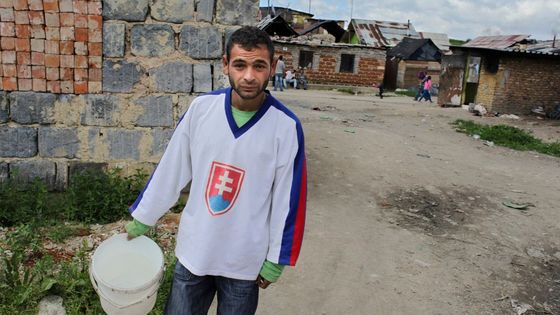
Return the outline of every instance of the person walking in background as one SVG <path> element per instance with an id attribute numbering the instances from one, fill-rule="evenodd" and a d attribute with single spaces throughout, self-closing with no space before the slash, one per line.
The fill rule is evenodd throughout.
<path id="1" fill-rule="evenodd" d="M 283 91 L 283 76 L 285 68 L 285 65 L 283 61 L 283 57 L 281 54 L 278 58 L 275 69 L 274 92 L 275 91 L 277 91 L 277 88 L 280 88 L 280 91 Z"/>
<path id="2" fill-rule="evenodd" d="M 206 314 L 217 294 L 217 313 L 221 315 L 246 315 L 255 314 L 258 302 L 259 288 L 264 289 L 277 280 L 286 265 L 294 266 L 300 253 L 305 223 L 307 177 L 303 130 L 299 118 L 266 90 L 270 76 L 275 69 L 273 44 L 268 34 L 256 27 L 246 26 L 233 32 L 226 46 L 226 53 L 223 57 L 223 73 L 228 76 L 231 87 L 196 97 L 180 120 L 160 161 L 145 187 L 129 210 L 134 219 L 124 226 L 130 238 L 142 235 L 175 204 L 183 188 L 190 182 L 189 198 L 182 212 L 176 239 L 175 254 L 177 258 L 171 288 L 165 309 L 165 315 L 180 315 Z"/>
<path id="3" fill-rule="evenodd" d="M 417 93 L 414 99 L 416 101 L 420 99 L 422 97 L 424 89 L 424 84 L 427 79 L 427 72 L 425 71 L 420 71 L 419 73 L 418 71 L 417 77 L 419 81 Z"/>
<path id="4" fill-rule="evenodd" d="M 382 82 L 377 85 L 378 89 L 378 91 L 380 99 L 383 99 L 384 87 L 384 86 L 383 82 Z"/>
<path id="5" fill-rule="evenodd" d="M 423 99 L 432 103 L 430 92 L 431 86 L 432 88 L 432 83 L 431 76 L 427 76 L 426 80 L 424 83 L 423 87 L 423 91 L 422 95 L 418 101 L 419 103 Z"/>

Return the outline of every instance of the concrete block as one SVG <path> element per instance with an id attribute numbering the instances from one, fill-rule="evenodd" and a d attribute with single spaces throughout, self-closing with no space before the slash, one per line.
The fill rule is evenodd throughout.
<path id="1" fill-rule="evenodd" d="M 140 81 L 143 70 L 137 63 L 131 63 L 123 61 L 114 62 L 106 59 L 103 63 L 103 92 L 116 92 L 127 93 L 132 91 L 135 84 Z"/>
<path id="2" fill-rule="evenodd" d="M 193 92 L 208 92 L 212 90 L 212 70 L 210 64 L 194 64 L 193 67 L 193 77 L 194 79 Z"/>
<path id="3" fill-rule="evenodd" d="M 118 122 L 116 114 L 119 100 L 116 96 L 109 95 L 89 94 L 85 96 L 86 106 L 81 118 L 81 125 L 102 126 L 117 126 Z"/>
<path id="4" fill-rule="evenodd" d="M 201 26 L 185 25 L 181 28 L 179 48 L 182 52 L 191 57 L 197 59 L 213 59 L 222 57 L 222 34 L 215 26 Z"/>
<path id="5" fill-rule="evenodd" d="M 226 76 L 223 72 L 223 63 L 220 61 L 216 61 L 218 62 L 214 62 L 213 67 L 214 68 L 213 75 L 213 86 L 215 90 L 220 89 L 222 89 L 230 86 L 228 76 Z"/>
<path id="6" fill-rule="evenodd" d="M 171 96 L 147 96 L 139 98 L 135 102 L 135 104 L 142 107 L 143 113 L 136 121 L 136 126 L 149 127 L 173 127 L 173 105 Z"/>
<path id="7" fill-rule="evenodd" d="M 82 173 L 86 171 L 99 172 L 103 172 L 107 171 L 107 163 L 86 162 L 76 161 L 71 161 L 69 162 L 68 163 L 68 176 L 70 180 L 74 176 Z"/>
<path id="8" fill-rule="evenodd" d="M 194 0 L 184 0 L 180 1 L 174 0 L 155 0 L 151 7 L 150 13 L 152 18 L 156 20 L 174 23 L 181 23 L 193 20 L 194 12 Z"/>
<path id="9" fill-rule="evenodd" d="M 7 180 L 9 176 L 9 164 L 6 162 L 0 162 L 0 183 L 1 183 Z"/>
<path id="10" fill-rule="evenodd" d="M 55 190 L 62 191 L 66 190 L 68 182 L 68 163 L 65 161 L 57 161 L 59 162 L 55 162 L 56 171 L 56 175 L 54 187 Z"/>
<path id="11" fill-rule="evenodd" d="M 36 177 L 45 183 L 49 189 L 53 189 L 55 187 L 56 179 L 56 166 L 55 162 L 44 160 L 36 160 L 32 161 L 21 161 L 11 162 L 9 169 L 10 177 L 21 183 L 28 183 L 33 182 Z"/>
<path id="12" fill-rule="evenodd" d="M 103 55 L 106 57 L 124 57 L 125 51 L 125 37 L 126 25 L 123 23 L 112 23 L 104 23 L 103 28 Z"/>
<path id="13" fill-rule="evenodd" d="M 140 156 L 140 151 L 139 147 L 140 141 L 143 135 L 141 131 L 131 130 L 122 130 L 113 129 L 107 130 L 108 154 L 109 160 L 121 160 L 126 159 L 139 160 Z"/>
<path id="14" fill-rule="evenodd" d="M 151 132 L 153 140 L 152 145 L 152 155 L 157 156 L 158 158 L 162 156 L 172 135 L 174 130 L 172 129 L 153 129 Z"/>
<path id="15" fill-rule="evenodd" d="M 212 22 L 214 13 L 214 4 L 215 0 L 199 0 L 197 6 L 196 10 L 197 12 L 197 21 L 201 21 Z"/>
<path id="16" fill-rule="evenodd" d="M 13 121 L 22 124 L 35 124 L 33 123 L 45 124 L 54 123 L 54 104 L 58 97 L 54 94 L 46 93 L 24 92 L 14 92 L 9 95 L 10 101 L 10 116 Z"/>
<path id="17" fill-rule="evenodd" d="M 148 12 L 149 0 L 136 0 L 132 1 L 128 0 L 103 0 L 103 8 L 102 13 L 104 20 L 122 20 L 132 22 L 136 21 L 137 22 L 144 21 L 146 18 Z"/>
<path id="18" fill-rule="evenodd" d="M 196 96 L 188 95 L 180 95 L 178 99 L 177 111 L 176 115 L 177 119 L 175 120 L 179 121 L 187 111 L 195 97 Z"/>
<path id="19" fill-rule="evenodd" d="M 16 157 L 23 158 L 32 157 L 37 154 L 38 147 L 37 143 L 38 133 L 36 128 L 26 127 L 11 128 L 5 125 L 0 127 L 0 157 Z"/>
<path id="20" fill-rule="evenodd" d="M 131 53 L 136 56 L 143 56 L 152 57 L 169 55 L 175 51 L 175 33 L 171 26 L 166 24 L 145 24 L 141 25 L 133 25 L 131 32 Z"/>
<path id="21" fill-rule="evenodd" d="M 235 0 L 216 0 L 216 22 L 221 24 L 238 25 L 252 25 L 256 24 L 258 15 L 259 5 L 259 0 L 253 0 L 239 1 Z"/>
<path id="22" fill-rule="evenodd" d="M 50 157 L 57 158 L 55 157 L 73 158 L 77 157 L 79 146 L 78 132 L 76 128 L 71 129 L 67 128 L 45 127 L 40 127 L 38 134 L 39 134 L 38 141 L 39 155 L 42 157 Z"/>
<path id="23" fill-rule="evenodd" d="M 9 115 L 9 99 L 7 93 L 5 92 L 0 91 L 0 123 L 4 123 L 8 121 Z"/>
<path id="24" fill-rule="evenodd" d="M 150 70 L 150 76 L 155 83 L 157 92 L 168 92 L 175 93 L 180 92 L 191 93 L 193 81 L 192 74 L 192 64 L 177 61 L 165 64 L 157 68 Z"/>

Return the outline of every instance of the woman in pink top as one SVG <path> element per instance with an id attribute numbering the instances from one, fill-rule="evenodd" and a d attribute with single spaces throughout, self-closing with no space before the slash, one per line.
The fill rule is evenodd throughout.
<path id="1" fill-rule="evenodd" d="M 430 92 L 430 87 L 431 89 L 432 83 L 431 76 L 428 76 L 426 81 L 424 82 L 423 93 L 419 100 L 418 100 L 419 102 L 423 100 L 421 99 L 426 99 L 426 101 L 428 101 L 432 103 Z"/>

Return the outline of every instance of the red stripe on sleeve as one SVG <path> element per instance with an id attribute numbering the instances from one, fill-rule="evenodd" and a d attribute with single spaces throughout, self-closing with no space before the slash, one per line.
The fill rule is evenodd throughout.
<path id="1" fill-rule="evenodd" d="M 306 161 L 304 157 L 303 166 L 303 172 L 301 181 L 300 186 L 300 191 L 297 212 L 292 245 L 291 253 L 290 258 L 290 265 L 293 266 L 295 265 L 300 252 L 304 232 L 306 211 L 306 191 L 307 187 L 306 170 Z"/>

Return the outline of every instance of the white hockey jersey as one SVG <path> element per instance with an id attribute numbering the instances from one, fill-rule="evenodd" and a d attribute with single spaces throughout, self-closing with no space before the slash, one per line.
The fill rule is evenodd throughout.
<path id="1" fill-rule="evenodd" d="M 300 251 L 304 231 L 306 202 L 306 167 L 303 131 L 300 123 L 295 115 L 271 95 L 267 95 L 263 105 L 246 124 L 238 129 L 231 111 L 231 87 L 197 97 L 179 123 L 158 165 L 144 189 L 130 209 L 132 216 L 144 224 L 153 225 L 177 200 L 182 189 L 191 181 L 190 195 L 181 217 L 175 253 L 180 262 L 196 275 L 215 275 L 244 280 L 255 280 L 265 259 L 283 265 L 295 265 Z"/>

